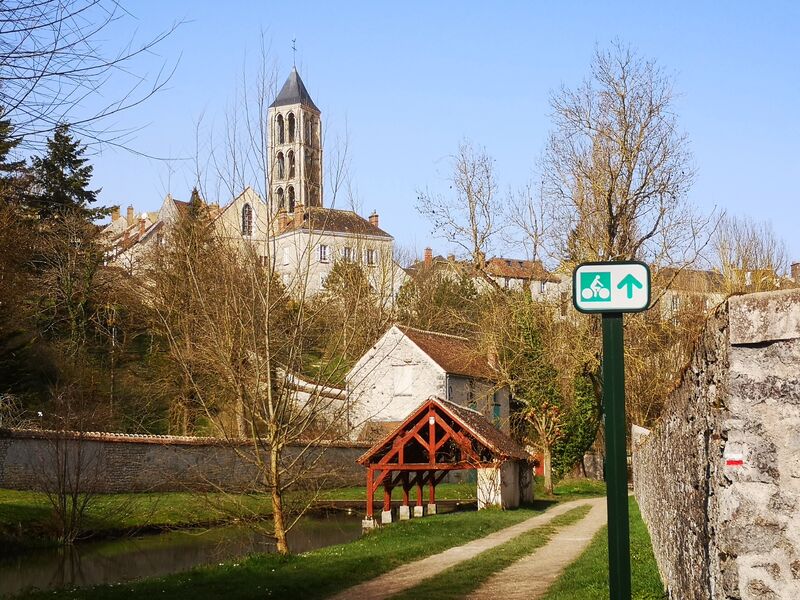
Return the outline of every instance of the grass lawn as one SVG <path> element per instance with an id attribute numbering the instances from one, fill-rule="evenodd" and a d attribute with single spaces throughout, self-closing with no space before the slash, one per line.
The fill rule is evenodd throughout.
<path id="1" fill-rule="evenodd" d="M 185 573 L 133 583 L 65 591 L 30 594 L 27 598 L 77 598 L 91 600 L 150 597 L 156 596 L 174 598 L 244 600 L 254 598 L 318 599 L 366 580 L 413 560 L 434 554 L 453 546 L 462 544 L 524 520 L 541 512 L 533 509 L 520 509 L 511 511 L 473 511 L 447 514 L 401 522 L 375 531 L 354 542 L 320 549 L 312 552 L 286 557 L 274 555 L 257 555 L 217 566 L 201 568 Z"/>
<path id="2" fill-rule="evenodd" d="M 211 494 L 170 492 L 165 493 L 115 494 L 98 495 L 87 510 L 85 528 L 90 534 L 111 537 L 132 532 L 138 529 L 167 529 L 226 522 L 239 519 L 268 517 L 271 513 L 271 500 L 265 495 Z M 50 504 L 44 494 L 0 489 L 0 543 L 18 546 L 40 545 L 47 542 L 53 527 Z M 562 501 L 605 494 L 605 487 L 602 482 L 583 480 L 563 480 L 556 486 L 553 500 Z M 468 500 L 476 498 L 475 483 L 454 484 L 441 484 L 436 488 L 437 500 Z M 318 501 L 335 500 L 364 501 L 366 494 L 364 486 L 327 490 L 320 495 Z M 536 499 L 545 499 L 540 478 L 537 478 L 535 494 Z M 403 490 L 395 488 L 392 499 L 401 500 Z M 382 500 L 382 489 L 375 493 L 375 500 Z M 286 502 L 301 499 L 290 495 Z"/>
<path id="3" fill-rule="evenodd" d="M 545 596 L 545 600 L 605 600 L 609 598 L 607 545 L 608 541 L 607 528 L 604 527 L 595 537 L 589 546 L 575 563 L 569 566 Z M 632 496 L 629 500 L 632 582 L 632 599 L 637 600 L 659 600 L 666 597 L 653 554 L 650 537 L 641 517 L 635 500 Z"/>
<path id="4" fill-rule="evenodd" d="M 527 532 L 499 546 L 486 551 L 471 559 L 462 562 L 414 587 L 393 596 L 391 600 L 415 600 L 421 598 L 432 600 L 462 599 L 479 587 L 487 579 L 494 574 L 501 571 L 523 557 L 527 556 L 546 543 L 559 527 L 567 526 L 583 518 L 590 510 L 590 506 L 580 506 L 556 517 L 546 525 Z"/>

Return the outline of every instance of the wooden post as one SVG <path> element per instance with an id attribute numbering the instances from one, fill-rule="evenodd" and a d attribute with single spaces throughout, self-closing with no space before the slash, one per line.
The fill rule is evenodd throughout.
<path id="1" fill-rule="evenodd" d="M 384 501 L 383 510 L 387 512 L 391 510 L 391 492 L 392 488 L 388 484 L 384 484 Z"/>
<path id="2" fill-rule="evenodd" d="M 424 475 L 421 473 L 419 473 L 416 482 L 416 505 L 421 507 L 423 504 L 423 479 Z"/>
<path id="3" fill-rule="evenodd" d="M 409 503 L 409 471 L 405 471 L 402 476 L 403 480 L 402 487 L 403 485 L 403 505 L 408 507 Z"/>
<path id="4" fill-rule="evenodd" d="M 374 490 L 373 487 L 374 474 L 374 470 L 372 468 L 368 468 L 367 477 L 367 489 L 366 510 L 367 518 L 372 518 L 373 516 Z"/>

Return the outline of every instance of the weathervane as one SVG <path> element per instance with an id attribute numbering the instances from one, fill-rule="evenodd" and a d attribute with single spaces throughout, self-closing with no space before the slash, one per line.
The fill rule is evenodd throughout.
<path id="1" fill-rule="evenodd" d="M 293 51 L 293 66 L 297 67 L 296 66 L 296 38 L 292 38 L 292 45 L 291 47 Z"/>

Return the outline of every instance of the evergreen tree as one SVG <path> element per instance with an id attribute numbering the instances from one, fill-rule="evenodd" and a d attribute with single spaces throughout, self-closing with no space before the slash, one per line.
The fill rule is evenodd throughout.
<path id="1" fill-rule="evenodd" d="M 47 142 L 47 152 L 45 156 L 33 158 L 32 164 L 35 187 L 32 201 L 32 205 L 41 220 L 50 220 L 63 216 L 69 212 L 75 212 L 87 220 L 92 221 L 109 213 L 106 207 L 91 207 L 96 201 L 99 190 L 89 190 L 88 186 L 92 176 L 93 168 L 84 157 L 86 147 L 72 137 L 67 124 L 61 124 L 56 129 L 53 135 Z"/>
<path id="2" fill-rule="evenodd" d="M 28 179 L 26 175 L 25 160 L 11 160 L 13 151 L 21 143 L 21 138 L 14 135 L 14 127 L 10 120 L 5 118 L 6 113 L 5 109 L 0 109 L 0 201 L 17 203 L 21 198 Z"/>

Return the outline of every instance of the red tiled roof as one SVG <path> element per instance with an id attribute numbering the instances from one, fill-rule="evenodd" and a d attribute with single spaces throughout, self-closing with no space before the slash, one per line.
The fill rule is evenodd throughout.
<path id="1" fill-rule="evenodd" d="M 422 413 L 427 412 L 430 406 L 444 414 L 457 423 L 474 439 L 500 459 L 506 459 L 511 458 L 532 461 L 534 457 L 529 453 L 518 443 L 510 437 L 492 425 L 485 417 L 475 410 L 460 406 L 455 403 L 432 396 L 416 409 L 402 422 L 355 461 L 366 466 L 375 458 L 391 449 L 394 440 L 419 419 Z"/>
<path id="2" fill-rule="evenodd" d="M 559 280 L 545 270 L 541 262 L 517 259 L 512 259 L 499 257 L 495 257 L 486 262 L 486 273 L 493 277 L 498 277 L 544 281 L 558 282 Z"/>
<path id="3" fill-rule="evenodd" d="M 399 330 L 448 373 L 487 380 L 497 380 L 497 374 L 489 365 L 486 355 L 476 350 L 476 345 L 474 341 L 462 337 L 397 325 Z"/>
<path id="4" fill-rule="evenodd" d="M 318 207 L 312 207 L 305 210 L 302 221 L 298 223 L 297 219 L 290 219 L 280 232 L 281 234 L 300 230 L 321 232 L 326 231 L 378 237 L 392 238 L 392 236 L 362 217 L 352 211 Z"/>

